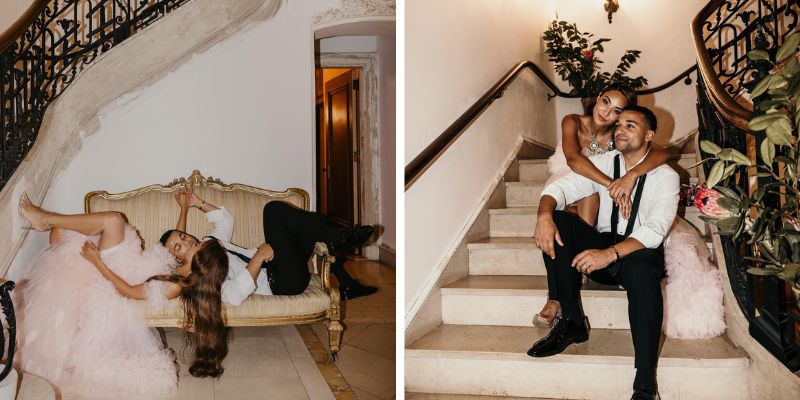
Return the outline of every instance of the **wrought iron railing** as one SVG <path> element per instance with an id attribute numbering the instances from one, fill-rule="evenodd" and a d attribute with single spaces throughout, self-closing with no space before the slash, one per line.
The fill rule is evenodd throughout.
<path id="1" fill-rule="evenodd" d="M 0 357 L 5 356 L 5 364 L 0 372 L 0 382 L 10 373 L 12 367 L 16 343 L 16 318 L 10 292 L 14 289 L 15 285 L 14 281 L 5 281 L 0 287 L 0 308 L 5 317 L 6 323 L 6 330 L 8 334 L 8 347 L 5 346 L 6 336 L 0 328 Z M 7 353 L 3 354 L 4 349 L 7 349 Z"/>
<path id="2" fill-rule="evenodd" d="M 771 65 L 762 61 L 748 61 L 747 52 L 757 49 L 776 49 L 788 35 L 797 29 L 800 0 L 712 0 L 696 17 L 692 26 L 697 54 L 699 75 L 697 91 L 698 95 L 699 138 L 712 141 L 726 148 L 735 148 L 758 163 L 763 163 L 757 150 L 765 137 L 764 132 L 751 132 L 748 127 L 754 108 L 747 93 L 767 73 Z M 753 265 L 745 257 L 753 257 L 753 248 L 742 239 L 736 240 L 731 236 L 720 236 L 724 257 L 732 291 L 740 308 L 749 321 L 749 333 L 766 349 L 793 371 L 800 370 L 800 320 L 795 300 L 791 300 L 791 291 L 785 282 L 775 277 L 757 277 L 746 272 Z M 752 176 L 753 170 L 735 175 L 724 184 L 730 187 L 736 186 L 751 193 L 759 186 L 766 185 L 773 178 Z M 708 175 L 711 165 L 705 163 L 704 168 Z"/>
<path id="3" fill-rule="evenodd" d="M 19 21 L 0 36 L 0 127 L 2 134 L 0 141 L 0 189 L 2 189 L 25 157 L 35 141 L 47 107 L 73 82 L 77 75 L 102 54 L 140 30 L 187 2 L 189 0 L 36 0 Z"/>

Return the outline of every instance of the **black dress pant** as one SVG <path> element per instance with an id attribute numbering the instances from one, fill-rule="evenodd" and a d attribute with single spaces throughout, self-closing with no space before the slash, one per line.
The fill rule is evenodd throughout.
<path id="1" fill-rule="evenodd" d="M 622 285 L 627 293 L 628 311 L 635 354 L 635 367 L 639 370 L 652 372 L 656 368 L 663 315 L 663 302 L 660 282 L 665 273 L 663 247 L 658 249 L 640 249 L 603 269 L 592 272 L 589 276 L 591 280 L 610 285 Z M 555 245 L 555 259 L 551 259 L 549 255 L 543 254 L 548 276 L 549 298 L 560 302 L 563 316 L 581 322 L 583 315 L 580 298 L 581 274 L 570 265 L 576 255 L 587 249 L 605 249 L 614 244 L 612 233 L 600 233 L 573 214 L 562 211 L 554 211 L 553 217 L 564 246 Z"/>
<path id="2" fill-rule="evenodd" d="M 271 201 L 264 206 L 263 213 L 263 222 L 265 242 L 272 246 L 275 256 L 266 266 L 271 291 L 276 295 L 295 295 L 304 292 L 308 285 L 310 278 L 307 262 L 313 252 L 316 242 L 338 242 L 341 238 L 341 229 L 328 225 L 328 219 L 325 215 L 300 209 L 281 201 Z"/>

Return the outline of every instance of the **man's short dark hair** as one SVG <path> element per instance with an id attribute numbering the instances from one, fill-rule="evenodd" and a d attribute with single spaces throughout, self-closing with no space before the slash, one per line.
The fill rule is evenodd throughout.
<path id="1" fill-rule="evenodd" d="M 634 111 L 639 113 L 643 115 L 648 126 L 648 129 L 653 130 L 655 133 L 657 130 L 657 119 L 655 115 L 649 108 L 637 105 L 629 105 L 622 110 L 625 111 Z"/>
<path id="2" fill-rule="evenodd" d="M 162 235 L 159 241 L 163 246 L 166 246 L 166 243 L 168 239 L 173 232 L 178 231 L 175 229 L 171 229 L 166 231 Z"/>

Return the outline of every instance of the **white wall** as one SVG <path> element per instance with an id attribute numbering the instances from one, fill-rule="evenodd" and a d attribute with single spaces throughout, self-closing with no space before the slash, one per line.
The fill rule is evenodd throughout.
<path id="1" fill-rule="evenodd" d="M 380 97 L 380 148 L 379 152 L 380 162 L 380 175 L 381 185 L 380 202 L 381 222 L 383 226 L 383 233 L 381 237 L 382 245 L 396 251 L 396 182 L 395 177 L 397 140 L 396 127 L 396 87 L 395 83 L 396 69 L 396 46 L 394 37 L 379 37 L 377 44 L 377 50 L 379 55 Z"/>
<path id="2" fill-rule="evenodd" d="M 409 0 L 406 4 L 405 164 L 407 164 L 520 59 L 541 60 L 541 35 L 548 15 L 541 10 L 541 3 L 532 1 L 486 0 L 437 0 L 433 1 Z M 460 240 L 474 211 L 498 175 L 504 163 L 522 136 L 554 145 L 555 107 L 553 102 L 547 102 L 543 85 L 526 72 L 523 78 L 512 85 L 503 98 L 490 107 L 405 195 L 405 259 L 406 279 L 405 286 L 406 322 L 410 321 L 444 267 L 449 253 Z"/>
<path id="3" fill-rule="evenodd" d="M 119 101 L 104 111 L 98 131 L 85 138 L 82 149 L 67 168 L 55 177 L 44 201 L 44 207 L 66 213 L 83 212 L 83 195 L 90 190 L 104 189 L 115 193 L 154 183 L 167 183 L 174 178 L 187 176 L 194 169 L 227 182 L 242 182 L 265 188 L 280 190 L 290 187 L 299 187 L 314 195 L 314 41 L 311 23 L 313 15 L 339 5 L 338 0 L 318 0 L 313 2 L 289 2 L 272 18 L 218 44 L 152 85 Z M 33 234 L 39 237 L 26 241 L 6 276 L 14 280 L 34 254 L 44 246 L 43 234 Z"/>
<path id="4" fill-rule="evenodd" d="M 620 8 L 613 16 L 613 23 L 609 24 L 603 6 L 603 0 L 550 0 L 544 8 L 548 8 L 547 19 L 552 20 L 557 15 L 560 20 L 577 23 L 580 30 L 593 33 L 595 38 L 608 38 L 612 40 L 604 44 L 604 52 L 599 54 L 604 71 L 612 72 L 626 49 L 642 50 L 641 58 L 629 72 L 629 77 L 643 75 L 648 79 L 650 87 L 658 86 L 674 78 L 696 62 L 690 26 L 692 20 L 707 2 L 694 0 L 652 1 L 620 1 Z M 697 127 L 696 100 L 696 82 L 694 76 L 691 86 L 680 81 L 667 90 L 640 98 L 639 102 L 655 111 L 659 121 L 659 131 L 655 141 L 661 144 L 678 141 Z M 578 99 L 559 99 L 557 100 L 558 122 L 569 113 L 582 113 Z M 562 90 L 569 91 L 569 85 L 556 77 L 556 82 Z"/>
<path id="5" fill-rule="evenodd" d="M 34 0 L 2 0 L 0 3 L 0 35 L 17 20 L 32 3 Z"/>

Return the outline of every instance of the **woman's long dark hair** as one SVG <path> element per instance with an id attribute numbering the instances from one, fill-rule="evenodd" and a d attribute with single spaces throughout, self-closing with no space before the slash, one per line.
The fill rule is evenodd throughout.
<path id="1" fill-rule="evenodd" d="M 228 259 L 225 250 L 217 240 L 209 240 L 201 243 L 200 248 L 191 259 L 191 273 L 185 277 L 178 275 L 161 275 L 152 277 L 147 280 L 159 280 L 178 284 L 181 288 L 180 297 L 185 313 L 184 326 L 187 342 L 194 346 L 195 358 L 189 370 L 191 375 L 197 377 L 218 377 L 225 371 L 221 364 L 228 352 L 228 331 L 225 326 L 222 313 L 221 286 L 228 274 Z"/>

